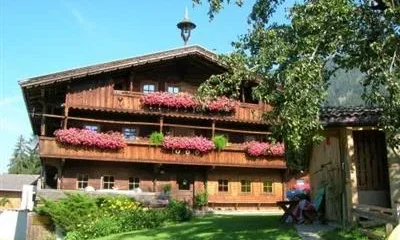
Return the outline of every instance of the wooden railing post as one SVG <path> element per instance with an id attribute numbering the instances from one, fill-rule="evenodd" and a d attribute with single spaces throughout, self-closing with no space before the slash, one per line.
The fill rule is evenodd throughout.
<path id="1" fill-rule="evenodd" d="M 398 200 L 396 203 L 396 215 L 398 223 L 399 225 L 400 223 L 400 203 Z"/>
<path id="2" fill-rule="evenodd" d="M 212 139 L 215 135 L 215 120 L 213 120 L 212 125 Z"/>

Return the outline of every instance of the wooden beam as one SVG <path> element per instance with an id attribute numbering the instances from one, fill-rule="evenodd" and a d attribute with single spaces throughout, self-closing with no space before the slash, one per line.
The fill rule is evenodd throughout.
<path id="1" fill-rule="evenodd" d="M 65 107 L 64 114 L 63 128 L 66 129 L 67 127 L 68 120 L 68 116 L 69 108 L 67 107 Z"/>
<path id="2" fill-rule="evenodd" d="M 212 137 L 216 136 L 215 135 L 215 120 L 213 120 L 212 125 Z"/>
<path id="3" fill-rule="evenodd" d="M 162 115 L 160 118 L 160 133 L 163 133 L 164 119 L 164 118 Z"/>
<path id="4" fill-rule="evenodd" d="M 216 128 L 214 129 L 218 131 L 231 132 L 240 133 L 251 134 L 268 135 L 272 134 L 271 132 L 257 131 L 249 131 L 241 130 L 237 130 L 222 128 Z"/>
<path id="5" fill-rule="evenodd" d="M 41 119 L 41 129 L 40 127 L 41 136 L 45 136 L 46 134 L 46 117 L 45 115 L 47 114 L 45 114 L 47 110 L 47 107 L 44 103 L 43 105 L 42 111 L 43 113 Z"/>

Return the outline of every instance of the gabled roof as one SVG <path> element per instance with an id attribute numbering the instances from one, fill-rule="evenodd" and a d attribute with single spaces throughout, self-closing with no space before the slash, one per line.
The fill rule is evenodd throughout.
<path id="1" fill-rule="evenodd" d="M 5 174 L 0 174 L 0 191 L 22 191 L 23 184 L 24 185 L 30 185 L 35 184 L 38 179 L 40 175 L 19 174 L 9 174 L 3 173 Z"/>
<path id="2" fill-rule="evenodd" d="M 187 46 L 170 50 L 153 53 L 140 56 L 103 63 L 74 69 L 40 76 L 26 79 L 19 82 L 20 86 L 23 88 L 39 85 L 45 85 L 70 80 L 87 76 L 120 70 L 138 66 L 153 63 L 189 56 L 197 56 L 209 61 L 223 69 L 228 69 L 225 65 L 219 61 L 217 55 L 210 51 L 200 46 L 195 45 L 193 46 Z"/>
<path id="3" fill-rule="evenodd" d="M 323 124 L 329 126 L 374 126 L 378 124 L 379 118 L 382 109 L 377 108 L 365 107 L 326 107 L 321 110 L 320 118 Z"/>

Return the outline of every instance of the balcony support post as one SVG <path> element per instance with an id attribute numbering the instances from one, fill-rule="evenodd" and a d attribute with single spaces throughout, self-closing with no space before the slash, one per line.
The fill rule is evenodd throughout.
<path id="1" fill-rule="evenodd" d="M 68 120 L 68 116 L 69 108 L 67 107 L 65 107 L 64 114 L 63 128 L 66 129 L 67 127 Z"/>
<path id="2" fill-rule="evenodd" d="M 164 118 L 162 115 L 160 118 L 160 133 L 162 133 L 163 132 Z"/>
<path id="3" fill-rule="evenodd" d="M 132 92 L 133 92 L 133 85 L 135 77 L 135 75 L 133 71 L 131 71 L 129 78 L 129 91 Z"/>
<path id="4" fill-rule="evenodd" d="M 215 120 L 213 120 L 212 123 L 212 139 L 215 135 Z"/>

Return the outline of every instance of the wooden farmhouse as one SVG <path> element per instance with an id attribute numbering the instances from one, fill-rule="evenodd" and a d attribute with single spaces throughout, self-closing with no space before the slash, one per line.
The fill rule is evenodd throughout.
<path id="1" fill-rule="evenodd" d="M 381 213 L 385 209 L 396 208 L 396 204 L 400 199 L 399 160 L 391 149 L 387 148 L 384 132 L 377 128 L 380 113 L 378 108 L 327 108 L 322 112 L 321 120 L 325 125 L 323 133 L 325 139 L 321 144 L 313 146 L 309 167 L 309 174 L 312 193 L 316 193 L 317 189 L 324 188 L 326 193 L 325 198 L 325 217 L 329 220 L 348 222 L 354 219 L 354 209 L 362 205 L 369 209 L 376 207 Z M 388 212 L 395 215 L 395 211 Z M 366 212 L 367 216 L 372 215 Z"/>
<path id="2" fill-rule="evenodd" d="M 199 85 L 212 75 L 224 73 L 228 68 L 217 59 L 215 54 L 199 46 L 188 46 L 181 48 L 65 71 L 32 78 L 20 82 L 33 130 L 40 138 L 40 157 L 44 171 L 42 177 L 46 188 L 61 189 L 83 189 L 91 185 L 95 190 L 106 189 L 114 189 L 130 191 L 139 188 L 144 192 L 160 192 L 170 183 L 172 196 L 179 199 L 192 202 L 195 195 L 206 190 L 209 195 L 209 205 L 221 208 L 267 208 L 284 199 L 286 166 L 282 154 L 256 157 L 249 156 L 245 142 L 264 141 L 269 134 L 269 125 L 260 118 L 263 112 L 268 111 L 270 107 L 251 98 L 251 86 L 242 86 L 240 102 L 234 104 L 234 108 L 227 111 L 200 110 L 196 107 L 178 108 L 169 101 L 170 107 L 143 103 L 143 97 L 159 92 L 165 92 L 175 95 L 183 93 L 187 97 L 195 94 Z M 192 149 L 176 151 L 149 143 L 149 135 L 155 132 L 161 132 L 167 137 L 186 137 L 191 138 L 198 136 L 209 139 L 222 134 L 228 137 L 229 143 L 223 150 L 213 150 L 201 153 Z M 67 130 L 72 128 L 85 129 L 100 133 L 114 131 L 122 133 L 124 138 L 124 147 L 109 149 L 75 141 L 79 134 L 86 134 L 87 131 L 57 138 L 54 131 L 61 129 Z M 333 137 L 330 144 L 338 144 Z M 98 134 L 92 138 L 104 135 Z"/>

